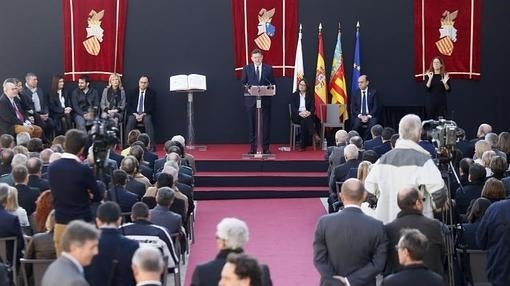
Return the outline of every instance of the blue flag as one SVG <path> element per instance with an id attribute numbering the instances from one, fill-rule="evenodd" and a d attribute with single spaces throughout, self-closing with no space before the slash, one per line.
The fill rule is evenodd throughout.
<path id="1" fill-rule="evenodd" d="M 356 37 L 355 48 L 353 65 L 352 80 L 351 90 L 351 94 L 357 90 L 358 88 L 358 79 L 361 74 L 360 52 L 360 42 L 359 27 L 359 23 L 358 21 L 357 28 Z"/>

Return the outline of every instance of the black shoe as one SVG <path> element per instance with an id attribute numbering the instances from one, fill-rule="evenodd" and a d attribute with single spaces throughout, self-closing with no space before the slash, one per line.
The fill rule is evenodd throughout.
<path id="1" fill-rule="evenodd" d="M 264 150 L 263 153 L 264 154 L 273 154 L 268 150 Z"/>

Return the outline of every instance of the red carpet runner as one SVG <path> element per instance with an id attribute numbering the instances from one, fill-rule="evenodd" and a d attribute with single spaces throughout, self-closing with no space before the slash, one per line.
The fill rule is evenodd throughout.
<path id="1" fill-rule="evenodd" d="M 317 285 L 319 281 L 319 275 L 313 265 L 313 256 L 312 243 L 315 226 L 318 218 L 326 212 L 319 199 L 315 198 L 308 199 L 274 199 L 203 201 L 199 201 L 195 226 L 196 242 L 192 246 L 188 269 L 184 285 L 190 285 L 192 273 L 196 265 L 214 258 L 217 251 L 214 237 L 217 223 L 224 217 L 236 217 L 247 222 L 250 232 L 250 238 L 246 248 L 246 252 L 258 258 L 260 262 L 267 264 L 270 269 L 273 285 Z"/>

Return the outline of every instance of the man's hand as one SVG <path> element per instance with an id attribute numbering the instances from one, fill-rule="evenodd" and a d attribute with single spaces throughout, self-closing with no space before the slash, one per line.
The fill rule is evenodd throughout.
<path id="1" fill-rule="evenodd" d="M 69 114 L 72 110 L 72 108 L 71 107 L 67 107 L 64 109 L 64 113 L 67 114 Z"/>
<path id="2" fill-rule="evenodd" d="M 300 116 L 303 118 L 305 118 L 309 116 L 310 114 L 310 112 L 308 111 L 302 111 L 299 113 L 299 117 Z"/>

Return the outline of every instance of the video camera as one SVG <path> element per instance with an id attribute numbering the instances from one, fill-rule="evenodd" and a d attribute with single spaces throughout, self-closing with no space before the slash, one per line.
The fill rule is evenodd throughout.
<path id="1" fill-rule="evenodd" d="M 463 137 L 463 133 L 461 129 L 457 125 L 455 121 L 451 120 L 439 119 L 441 120 L 427 120 L 422 122 L 422 126 L 427 135 L 427 138 L 432 138 L 432 142 L 437 146 L 438 153 L 440 158 L 446 158 L 450 159 L 453 155 L 456 149 L 456 142 Z"/>
<path id="2" fill-rule="evenodd" d="M 105 118 L 101 118 L 95 107 L 94 112 L 95 115 L 89 133 L 89 135 L 93 144 L 94 166 L 96 170 L 104 168 L 109 155 L 109 150 L 119 143 L 118 135 L 119 131 L 116 124 L 113 120 Z"/>

